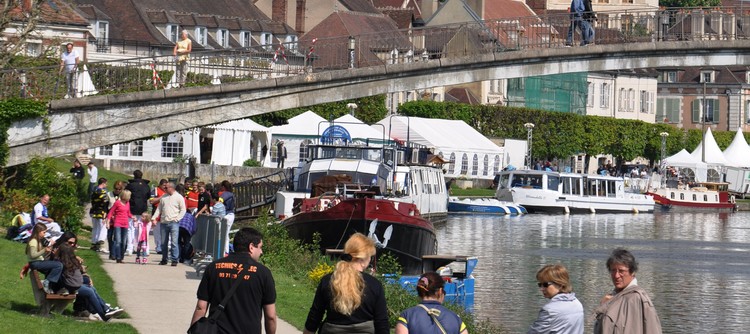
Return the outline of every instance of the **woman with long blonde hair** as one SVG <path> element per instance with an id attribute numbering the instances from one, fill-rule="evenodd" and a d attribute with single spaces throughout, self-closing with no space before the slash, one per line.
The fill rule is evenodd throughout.
<path id="1" fill-rule="evenodd" d="M 376 254 L 375 245 L 373 240 L 360 233 L 354 233 L 344 245 L 344 252 L 333 273 L 323 277 L 318 287 L 305 324 L 304 334 L 312 334 L 316 332 L 323 334 L 386 334 L 390 332 L 385 296 L 382 285 L 377 279 L 363 272 L 369 265 L 372 257 Z M 326 317 L 323 322 L 324 313 Z"/>

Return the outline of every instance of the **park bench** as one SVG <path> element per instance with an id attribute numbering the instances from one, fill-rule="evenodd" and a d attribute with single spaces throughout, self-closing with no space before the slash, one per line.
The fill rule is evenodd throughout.
<path id="1" fill-rule="evenodd" d="M 40 309 L 39 314 L 42 315 L 47 315 L 51 312 L 60 313 L 72 302 L 76 299 L 76 294 L 63 295 L 59 294 L 48 294 L 44 289 L 43 283 L 37 270 L 30 270 L 29 274 L 31 285 L 35 300 Z"/>

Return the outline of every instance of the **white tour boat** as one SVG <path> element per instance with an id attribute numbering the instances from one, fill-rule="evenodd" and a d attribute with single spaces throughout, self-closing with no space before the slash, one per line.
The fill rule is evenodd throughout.
<path id="1" fill-rule="evenodd" d="M 623 178 L 617 177 L 556 172 L 535 170 L 500 171 L 500 178 L 496 192 L 497 199 L 503 201 L 511 201 L 524 207 L 530 212 L 568 213 L 575 212 L 593 213 L 600 212 L 653 212 L 655 203 L 651 195 L 639 194 L 626 192 Z"/>

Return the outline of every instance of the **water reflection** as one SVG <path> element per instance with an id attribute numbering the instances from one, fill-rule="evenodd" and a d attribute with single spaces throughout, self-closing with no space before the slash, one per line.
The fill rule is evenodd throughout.
<path id="1" fill-rule="evenodd" d="M 536 286 L 535 273 L 542 265 L 560 262 L 569 269 L 574 288 L 587 313 L 587 332 L 591 332 L 593 320 L 592 313 L 601 296 L 613 288 L 604 264 L 612 248 L 622 246 L 633 252 L 639 262 L 638 283 L 649 292 L 660 315 L 665 333 L 698 333 L 743 332 L 750 327 L 750 319 L 745 314 L 750 313 L 748 282 L 750 275 L 750 213 L 723 214 L 693 213 L 669 214 L 658 213 L 634 215 L 529 215 L 521 217 L 487 216 L 451 216 L 446 221 L 435 224 L 439 241 L 440 253 L 478 256 L 480 262 L 474 273 L 477 279 L 475 311 L 480 318 L 487 318 L 514 333 L 524 332 L 537 315 L 539 308 L 546 302 Z"/>

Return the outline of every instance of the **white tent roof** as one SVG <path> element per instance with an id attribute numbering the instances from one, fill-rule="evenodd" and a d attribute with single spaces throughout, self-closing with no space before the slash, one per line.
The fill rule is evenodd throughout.
<path id="1" fill-rule="evenodd" d="M 473 128 L 464 122 L 459 120 L 430 119 L 426 118 L 395 116 L 380 120 L 377 124 L 384 124 L 387 133 L 390 128 L 390 136 L 394 139 L 406 142 L 408 130 L 409 134 L 409 141 L 424 145 L 428 147 L 434 147 L 443 152 L 464 152 L 494 154 L 502 154 L 502 149 Z"/>
<path id="2" fill-rule="evenodd" d="M 705 167 L 705 164 L 701 163 L 700 158 L 696 158 L 690 154 L 687 150 L 683 149 L 672 156 L 665 158 L 665 161 L 668 166 L 683 167 L 688 167 L 693 168 L 697 167 L 701 165 Z"/>
<path id="3" fill-rule="evenodd" d="M 263 126 L 249 119 L 241 119 L 210 126 L 212 128 L 219 130 L 224 130 L 247 131 L 251 131 L 268 132 L 269 128 Z"/>
<path id="4" fill-rule="evenodd" d="M 275 135 L 290 135 L 313 136 L 317 136 L 320 128 L 321 132 L 327 126 L 318 124 L 326 121 L 324 118 L 309 110 L 288 120 L 288 124 L 284 125 L 270 127 L 270 131 Z"/>
<path id="5" fill-rule="evenodd" d="M 737 167 L 750 167 L 750 147 L 747 142 L 742 132 L 741 128 L 739 128 L 732 142 L 723 153 L 724 157 L 729 163 L 729 165 Z"/>
<path id="6" fill-rule="evenodd" d="M 699 161 L 702 161 L 702 154 L 703 145 L 705 145 L 705 163 L 709 165 L 728 165 L 729 163 L 725 158 L 723 152 L 721 151 L 712 134 L 711 127 L 706 132 L 704 140 L 698 146 L 691 154 L 695 158 Z"/>
<path id="7" fill-rule="evenodd" d="M 368 125 L 351 115 L 347 114 L 334 120 L 334 124 L 341 123 L 340 125 L 347 129 L 352 139 L 372 139 L 382 141 L 385 137 L 382 127 L 378 126 L 376 127 L 372 127 Z"/>

